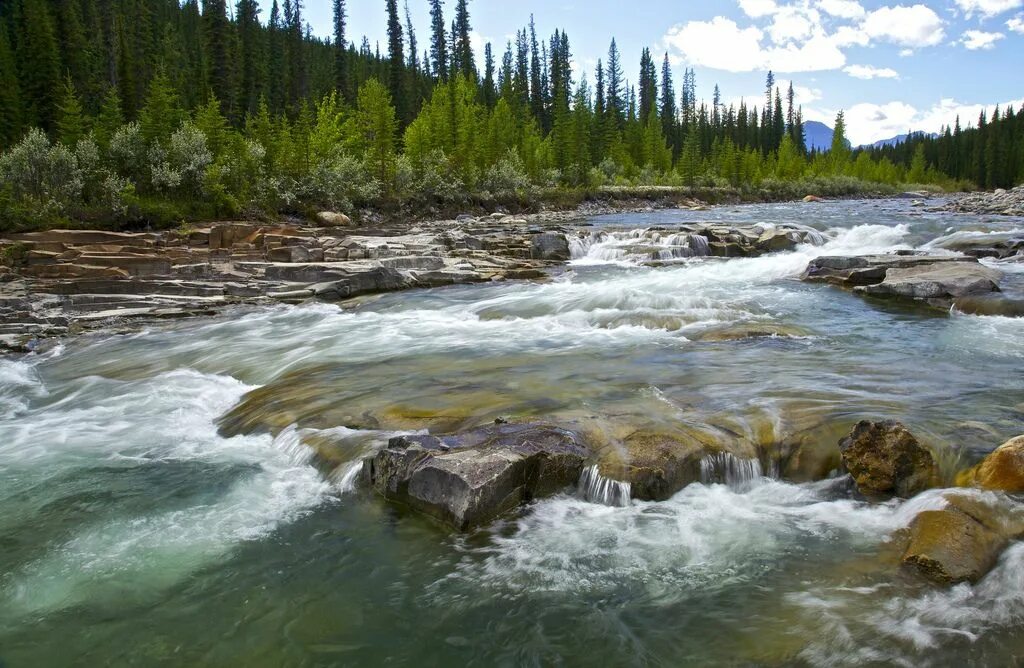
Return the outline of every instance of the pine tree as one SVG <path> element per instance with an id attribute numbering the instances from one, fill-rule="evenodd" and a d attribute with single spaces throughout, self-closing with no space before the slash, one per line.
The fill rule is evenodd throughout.
<path id="1" fill-rule="evenodd" d="M 14 144 L 21 136 L 23 129 L 22 97 L 19 88 L 17 69 L 12 48 L 9 41 L 6 23 L 0 19 L 0 148 Z"/>
<path id="2" fill-rule="evenodd" d="M 139 114 L 139 121 L 142 138 L 148 143 L 164 141 L 177 129 L 182 117 L 178 97 L 165 71 L 160 66 L 150 84 L 145 102 Z"/>
<path id="3" fill-rule="evenodd" d="M 277 113 L 281 112 L 286 108 L 288 87 L 287 82 L 287 69 L 284 29 L 279 6 L 277 0 L 273 0 L 267 28 L 268 52 L 268 101 L 270 109 Z"/>
<path id="4" fill-rule="evenodd" d="M 471 26 L 467 0 L 457 0 L 455 22 L 455 49 L 452 54 L 453 64 L 453 70 L 459 70 L 467 80 L 476 80 L 476 71 L 470 38 Z"/>
<path id="5" fill-rule="evenodd" d="M 357 155 L 364 155 L 375 177 L 385 186 L 391 186 L 395 155 L 397 124 L 396 112 L 392 104 L 386 88 L 375 79 L 370 79 L 359 90 L 356 110 L 350 122 L 349 135 L 349 145 Z"/>
<path id="6" fill-rule="evenodd" d="M 397 0 L 386 0 L 389 68 L 388 73 L 388 84 L 391 100 L 396 104 L 398 117 L 401 123 L 408 122 L 405 103 L 406 93 L 404 43 L 402 26 L 398 16 Z"/>
<path id="7" fill-rule="evenodd" d="M 264 91 L 266 54 L 264 47 L 265 41 L 259 19 L 259 6 L 256 0 L 238 0 L 236 7 L 236 18 L 239 48 L 239 59 L 241 70 L 240 83 L 239 105 L 242 115 L 255 113 Z"/>
<path id="8" fill-rule="evenodd" d="M 235 68 L 236 60 L 232 26 L 227 15 L 226 0 L 203 0 L 203 17 L 206 41 L 205 46 L 209 59 L 208 83 L 213 95 L 220 99 L 223 112 L 230 117 L 234 117 L 236 83 Z"/>
<path id="9" fill-rule="evenodd" d="M 535 119 L 542 122 L 544 115 L 544 106 L 541 62 L 533 15 L 531 14 L 528 30 L 530 55 L 530 78 L 529 101 L 530 111 Z"/>
<path id="10" fill-rule="evenodd" d="M 492 109 L 496 103 L 497 93 L 495 86 L 494 74 L 495 70 L 494 61 L 491 42 L 487 42 L 485 46 L 484 54 L 485 58 L 485 67 L 484 78 L 482 86 L 482 95 L 485 106 L 489 109 Z"/>
<path id="11" fill-rule="evenodd" d="M 834 173 L 841 174 L 849 160 L 850 154 L 850 150 L 846 136 L 845 112 L 841 111 L 836 115 L 830 152 L 830 160 L 832 164 Z"/>
<path id="12" fill-rule="evenodd" d="M 419 67 L 417 45 L 417 41 L 409 7 L 408 0 L 405 0 L 404 6 L 406 35 L 409 44 L 407 66 L 414 78 L 419 74 Z"/>
<path id="13" fill-rule="evenodd" d="M 432 33 L 431 38 L 431 56 L 435 79 L 443 81 L 447 80 L 449 72 L 446 34 L 441 0 L 430 0 L 430 13 Z"/>
<path id="14" fill-rule="evenodd" d="M 61 78 L 59 53 L 53 20 L 45 0 L 22 0 L 20 20 L 17 24 L 17 35 L 15 57 L 18 66 L 20 91 L 24 97 L 25 121 L 49 131 L 54 129 L 57 111 L 56 98 L 60 91 Z"/>
<path id="15" fill-rule="evenodd" d="M 667 52 L 663 60 L 661 78 L 660 114 L 663 134 L 667 137 L 675 155 L 678 151 L 678 146 L 676 138 L 676 130 L 677 118 L 675 94 L 670 62 Z"/>
<path id="16" fill-rule="evenodd" d="M 105 149 L 115 133 L 124 123 L 124 119 L 121 100 L 116 87 L 110 85 L 105 96 L 94 126 L 94 136 L 100 147 Z"/>
<path id="17" fill-rule="evenodd" d="M 87 120 L 84 116 L 81 101 L 70 74 L 67 74 L 64 81 L 61 100 L 58 104 L 58 110 L 56 124 L 56 135 L 58 140 L 69 147 L 73 147 L 87 134 Z"/>
<path id="18" fill-rule="evenodd" d="M 334 59 L 335 89 L 343 99 L 348 99 L 349 93 L 346 30 L 346 17 L 345 0 L 333 0 L 333 43 Z"/>
<path id="19" fill-rule="evenodd" d="M 607 119 L 607 127 L 609 132 L 616 132 L 622 129 L 625 121 L 626 103 L 623 78 L 619 52 L 614 37 L 610 44 L 606 69 L 605 84 L 605 111 Z"/>

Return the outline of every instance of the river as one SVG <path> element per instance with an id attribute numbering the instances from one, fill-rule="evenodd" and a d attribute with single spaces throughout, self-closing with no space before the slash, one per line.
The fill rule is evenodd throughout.
<path id="1" fill-rule="evenodd" d="M 582 423 L 613 438 L 627 429 L 688 426 L 764 444 L 798 436 L 828 456 L 837 440 L 860 418 L 897 417 L 935 449 L 946 477 L 1024 430 L 1024 319 L 952 314 L 869 301 L 832 287 L 797 280 L 811 257 L 942 246 L 952 236 L 1021 234 L 1022 219 L 930 213 L 895 200 L 746 206 L 605 216 L 592 219 L 591 238 L 574 243 L 574 260 L 546 281 L 500 283 L 388 294 L 351 303 L 249 308 L 124 334 L 96 333 L 72 338 L 40 354 L 0 360 L 0 665 L 482 665 L 1007 665 L 1024 651 L 1024 544 L 1013 544 L 982 582 L 940 589 L 896 568 L 895 536 L 918 511 L 942 504 L 937 489 L 905 502 L 867 503 L 851 499 L 840 479 L 786 483 L 767 467 L 686 488 L 668 501 L 602 505 L 568 491 L 468 535 L 451 534 L 355 487 L 357 462 L 397 432 L 464 429 L 503 417 Z M 819 244 L 756 258 L 718 259 L 665 256 L 659 267 L 644 264 L 659 227 L 706 219 L 742 223 L 803 223 L 820 231 Z M 346 455 L 335 475 L 323 476 L 306 444 L 319 435 L 341 444 Z M 767 323 L 787 328 L 789 335 L 724 341 L 705 335 L 731 325 Z M 218 436 L 218 419 L 258 388 L 246 401 L 242 435 Z M 1024 263 L 1005 265 L 1008 291 L 1024 287 Z"/>

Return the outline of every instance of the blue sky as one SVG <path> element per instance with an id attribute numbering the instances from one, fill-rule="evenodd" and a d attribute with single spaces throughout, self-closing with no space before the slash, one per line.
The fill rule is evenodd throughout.
<path id="1" fill-rule="evenodd" d="M 659 59 L 668 51 L 679 82 L 684 67 L 696 69 L 699 95 L 709 99 L 717 82 L 727 103 L 744 98 L 760 105 L 765 74 L 770 66 L 784 87 L 792 79 L 807 118 L 831 123 L 839 109 L 845 110 L 852 142 L 865 143 L 913 130 L 936 131 L 959 114 L 965 124 L 975 122 L 981 109 L 1012 103 L 1019 109 L 1024 103 L 1024 0 L 946 0 L 900 3 L 859 0 L 646 0 L 630 2 L 615 0 L 470 0 L 475 46 L 482 55 L 482 43 L 492 41 L 498 60 L 508 39 L 534 15 L 539 35 L 548 36 L 557 28 L 568 31 L 577 71 L 587 72 L 590 80 L 598 58 L 605 58 L 611 36 L 617 39 L 628 78 L 635 79 L 642 47 L 651 47 Z M 350 38 L 385 42 L 384 0 L 347 0 Z M 331 0 L 306 0 L 305 15 L 317 34 L 328 36 L 331 30 Z M 428 33 L 428 0 L 408 0 L 422 52 Z M 455 0 L 445 0 L 446 17 L 450 22 Z M 263 0 L 266 19 L 271 0 Z"/>

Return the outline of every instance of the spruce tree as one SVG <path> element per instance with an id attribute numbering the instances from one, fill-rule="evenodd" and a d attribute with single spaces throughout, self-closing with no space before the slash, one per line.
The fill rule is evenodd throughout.
<path id="1" fill-rule="evenodd" d="M 24 98 L 26 116 L 24 120 L 47 131 L 54 130 L 57 110 L 57 96 L 60 92 L 61 81 L 59 52 L 53 19 L 45 0 L 22 0 L 20 20 L 17 24 L 17 36 L 15 56 L 19 74 L 20 91 Z"/>
<path id="2" fill-rule="evenodd" d="M 488 109 L 492 109 L 496 103 L 497 93 L 494 80 L 495 68 L 491 42 L 485 44 L 484 56 L 485 54 L 485 67 L 484 78 L 482 88 L 482 96 L 484 104 Z"/>
<path id="3" fill-rule="evenodd" d="M 286 104 L 288 87 L 286 78 L 287 70 L 284 28 L 282 23 L 281 12 L 277 0 L 273 0 L 267 28 L 268 52 L 268 103 L 271 110 L 276 113 L 280 113 L 286 108 Z"/>
<path id="4" fill-rule="evenodd" d="M 158 67 L 156 74 L 150 83 L 145 102 L 139 113 L 140 132 L 144 140 L 148 143 L 164 141 L 176 130 L 182 118 L 178 97 L 167 75 L 162 67 Z"/>
<path id="5" fill-rule="evenodd" d="M 346 30 L 346 18 L 345 0 L 333 0 L 333 43 L 334 59 L 335 89 L 343 99 L 349 99 L 349 94 Z"/>
<path id="6" fill-rule="evenodd" d="M 107 91 L 93 127 L 95 138 L 100 147 L 105 149 L 116 132 L 124 123 L 124 119 L 121 100 L 116 87 L 110 86 Z"/>
<path id="7" fill-rule="evenodd" d="M 206 54 L 208 55 L 208 83 L 211 93 L 220 100 L 223 112 L 230 117 L 233 117 L 235 110 L 236 79 L 235 74 L 236 56 L 233 48 L 233 29 L 227 14 L 226 0 L 203 0 L 203 16 Z"/>
<path id="8" fill-rule="evenodd" d="M 531 14 L 528 31 L 529 39 L 530 73 L 529 105 L 531 114 L 539 122 L 544 118 L 544 106 L 542 82 L 542 72 L 539 45 L 537 39 L 533 15 Z"/>
<path id="9" fill-rule="evenodd" d="M 402 26 L 398 16 L 397 0 L 386 0 L 389 68 L 388 66 L 388 86 L 391 99 L 396 104 L 398 117 L 401 123 L 405 123 L 409 120 L 406 116 L 405 100 L 406 96 L 404 43 Z"/>
<path id="10" fill-rule="evenodd" d="M 452 55 L 453 61 L 456 65 L 452 68 L 459 70 L 467 80 L 476 80 L 476 71 L 470 38 L 471 26 L 467 0 L 457 0 L 455 19 L 455 50 Z"/>
<path id="11" fill-rule="evenodd" d="M 406 36 L 409 44 L 407 66 L 410 70 L 410 74 L 415 78 L 419 73 L 418 48 L 417 41 L 409 7 L 408 0 L 405 0 L 404 7 Z"/>
<path id="12" fill-rule="evenodd" d="M 663 60 L 660 87 L 661 91 L 660 102 L 660 112 L 663 133 L 668 140 L 675 156 L 678 151 L 678 146 L 676 138 L 676 128 L 677 118 L 675 92 L 669 58 L 667 52 Z"/>
<path id="13" fill-rule="evenodd" d="M 431 58 L 433 62 L 433 71 L 436 80 L 446 80 L 449 72 L 448 61 L 448 53 L 442 4 L 441 0 L 430 0 L 431 36 Z"/>
<path id="14" fill-rule="evenodd" d="M 236 7 L 236 22 L 238 34 L 240 71 L 238 102 L 241 116 L 255 113 L 260 100 L 264 93 L 266 53 L 264 48 L 265 42 L 263 31 L 259 21 L 259 6 L 256 0 L 238 0 Z"/>
<path id="15" fill-rule="evenodd" d="M 606 123 L 609 132 L 616 132 L 622 128 L 625 120 L 626 103 L 623 78 L 623 73 L 620 62 L 620 56 L 614 37 L 610 44 L 606 69 L 605 84 L 605 111 L 607 119 Z"/>
<path id="16" fill-rule="evenodd" d="M 22 97 L 19 88 L 17 69 L 12 48 L 9 42 L 6 22 L 0 21 L 0 148 L 14 144 L 21 136 L 23 129 Z"/>
<path id="17" fill-rule="evenodd" d="M 58 140 L 67 146 L 72 148 L 87 134 L 87 120 L 84 116 L 82 104 L 69 73 L 65 78 L 63 86 L 61 99 L 59 103 L 56 124 L 56 136 Z"/>

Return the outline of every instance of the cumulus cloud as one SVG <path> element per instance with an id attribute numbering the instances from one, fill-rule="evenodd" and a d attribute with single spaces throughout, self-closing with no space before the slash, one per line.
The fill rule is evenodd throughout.
<path id="1" fill-rule="evenodd" d="M 985 17 L 990 17 L 995 16 L 1004 12 L 1024 6 L 1024 0 L 955 0 L 957 6 L 968 16 L 979 14 Z"/>
<path id="2" fill-rule="evenodd" d="M 739 5 L 742 11 L 748 16 L 752 18 L 758 18 L 772 14 L 778 10 L 778 7 L 774 0 L 739 0 Z"/>
<path id="3" fill-rule="evenodd" d="M 890 68 L 878 68 L 868 65 L 851 65 L 844 68 L 844 72 L 855 78 L 867 80 L 878 78 L 889 78 L 894 79 L 899 78 L 899 74 L 894 70 Z"/>
<path id="4" fill-rule="evenodd" d="M 958 116 L 963 127 L 975 124 L 983 109 L 990 116 L 997 105 L 966 104 L 948 97 L 927 109 L 919 109 L 905 102 L 895 101 L 884 104 L 862 103 L 845 110 L 848 137 L 854 145 L 867 144 L 911 131 L 938 132 L 944 127 L 953 126 Z M 809 120 L 817 120 L 832 125 L 836 111 L 824 109 L 805 110 L 805 117 Z M 1024 98 L 1005 102 L 998 105 L 1002 110 L 1011 105 L 1019 109 L 1024 103 Z"/>
<path id="5" fill-rule="evenodd" d="M 817 6 L 823 11 L 835 17 L 846 19 L 858 19 L 863 17 L 866 13 L 862 5 L 854 0 L 819 0 Z"/>
<path id="6" fill-rule="evenodd" d="M 1010 19 L 1006 23 L 1007 28 L 1012 31 L 1017 33 L 1024 34 L 1024 15 L 1019 15 L 1015 17 Z"/>
<path id="7" fill-rule="evenodd" d="M 959 42 L 968 50 L 975 50 L 992 49 L 997 41 L 1004 39 L 1005 35 L 1001 33 L 988 32 L 977 30 L 969 30 L 964 32 Z"/>
<path id="8" fill-rule="evenodd" d="M 929 6 L 918 4 L 909 7 L 901 5 L 893 7 L 883 7 L 868 14 L 862 26 L 865 33 L 871 38 L 891 42 L 897 45 L 916 48 L 936 45 L 942 42 L 944 35 L 944 22 Z"/>
<path id="9" fill-rule="evenodd" d="M 763 60 L 763 55 L 760 42 L 763 36 L 762 31 L 756 27 L 740 28 L 734 21 L 717 15 L 710 22 L 694 21 L 673 26 L 663 39 L 666 45 L 681 55 L 690 64 L 733 72 L 745 72 L 760 68 Z"/>

